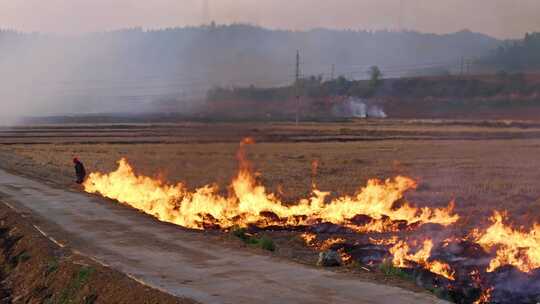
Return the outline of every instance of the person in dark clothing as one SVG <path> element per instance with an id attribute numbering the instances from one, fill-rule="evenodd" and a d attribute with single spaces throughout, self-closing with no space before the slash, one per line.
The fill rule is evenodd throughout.
<path id="1" fill-rule="evenodd" d="M 84 166 L 82 162 L 81 162 L 76 158 L 74 158 L 73 161 L 75 169 L 76 176 L 77 178 L 76 182 L 81 185 L 84 181 L 86 176 L 86 171 Z"/>

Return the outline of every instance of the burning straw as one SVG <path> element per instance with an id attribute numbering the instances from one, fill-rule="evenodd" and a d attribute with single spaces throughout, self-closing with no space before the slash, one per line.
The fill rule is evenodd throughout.
<path id="1" fill-rule="evenodd" d="M 454 237 L 438 242 L 426 237 L 419 240 L 409 240 L 396 235 L 387 238 L 371 239 L 366 244 L 352 243 L 345 238 L 335 237 L 319 243 L 316 232 L 324 232 L 325 227 L 336 226 L 350 234 L 362 234 L 376 232 L 412 232 L 427 224 L 449 227 L 461 218 L 453 211 L 453 202 L 446 208 L 418 208 L 404 199 L 405 192 L 416 189 L 417 185 L 413 179 L 401 176 L 385 180 L 371 179 L 354 194 L 328 199 L 331 193 L 318 190 L 315 179 L 318 162 L 313 164 L 313 188 L 311 196 L 292 202 L 284 202 L 275 193 L 269 193 L 263 185 L 259 184 L 246 157 L 245 146 L 254 143 L 250 138 L 241 142 L 237 155 L 239 163 L 238 173 L 231 183 L 229 194 L 223 196 L 216 185 L 208 185 L 191 191 L 182 184 L 170 184 L 162 180 L 136 174 L 134 169 L 125 158 L 118 161 L 118 169 L 110 173 L 92 173 L 84 185 L 85 191 L 113 199 L 156 217 L 160 220 L 193 229 L 229 229 L 233 227 L 255 227 L 259 229 L 281 228 L 305 229 L 302 236 L 307 245 L 320 251 L 333 250 L 339 253 L 344 261 L 356 261 L 366 265 L 383 264 L 390 260 L 392 265 L 398 269 L 409 269 L 421 285 L 431 289 L 444 290 L 444 296 L 459 303 L 529 303 L 536 303 L 540 298 L 540 225 L 536 225 L 529 231 L 516 229 L 504 224 L 505 217 L 503 213 L 495 212 L 491 226 L 484 230 L 476 229 L 464 237 Z"/>

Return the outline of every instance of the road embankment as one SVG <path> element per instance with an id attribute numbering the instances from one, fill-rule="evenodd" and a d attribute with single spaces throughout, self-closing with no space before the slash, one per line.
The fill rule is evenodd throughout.
<path id="1" fill-rule="evenodd" d="M 157 303 L 170 304 L 177 303 L 181 304 L 196 303 L 189 300 L 177 298 L 146 286 L 118 272 L 80 255 L 59 243 L 31 223 L 25 213 L 20 213 L 11 209 L 9 204 L 0 201 L 0 303 L 83 303 L 87 304 L 98 303 Z"/>

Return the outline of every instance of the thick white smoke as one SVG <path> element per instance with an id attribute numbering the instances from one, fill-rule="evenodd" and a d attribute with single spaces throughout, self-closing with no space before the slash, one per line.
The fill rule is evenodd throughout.
<path id="1" fill-rule="evenodd" d="M 345 101 L 341 104 L 336 105 L 333 109 L 333 113 L 335 116 L 347 118 L 386 118 L 387 116 L 383 108 L 377 105 L 372 105 L 367 101 L 360 99 L 361 98 L 350 97 Z"/>

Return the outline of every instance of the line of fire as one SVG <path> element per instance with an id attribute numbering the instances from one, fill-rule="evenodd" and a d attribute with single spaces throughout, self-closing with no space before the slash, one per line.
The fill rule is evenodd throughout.
<path id="1" fill-rule="evenodd" d="M 166 222 L 192 229 L 229 231 L 241 228 L 250 233 L 266 230 L 273 231 L 287 230 L 296 232 L 306 245 L 320 252 L 320 263 L 353 265 L 368 270 L 396 271 L 413 278 L 423 287 L 452 295 L 462 303 L 515 303 L 528 301 L 535 293 L 535 286 L 540 283 L 540 224 L 528 229 L 507 224 L 506 211 L 495 211 L 489 219 L 478 219 L 476 226 L 465 228 L 466 216 L 457 214 L 453 210 L 455 202 L 450 202 L 446 208 L 418 207 L 406 199 L 406 193 L 415 190 L 417 182 L 409 177 L 398 176 L 384 180 L 372 179 L 351 195 L 337 197 L 313 184 L 312 195 L 293 202 L 282 201 L 277 194 L 268 192 L 258 181 L 252 165 L 246 156 L 246 145 L 254 144 L 253 139 L 247 138 L 241 142 L 237 155 L 239 170 L 226 195 L 214 184 L 190 191 L 182 183 L 176 184 L 138 174 L 125 158 L 119 161 L 117 170 L 108 174 L 92 172 L 84 185 L 85 191 L 121 202 Z M 334 254 L 336 260 L 328 262 Z"/>

